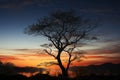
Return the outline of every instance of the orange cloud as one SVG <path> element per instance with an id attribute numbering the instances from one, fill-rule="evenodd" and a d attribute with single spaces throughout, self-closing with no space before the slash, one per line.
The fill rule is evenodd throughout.
<path id="1" fill-rule="evenodd" d="M 102 56 L 96 55 L 98 56 L 84 56 L 89 59 L 92 58 L 97 58 L 95 59 L 100 58 L 112 59 L 116 59 L 120 58 L 120 57 L 116 57 L 106 56 Z"/>
<path id="2" fill-rule="evenodd" d="M 41 49 L 11 49 L 10 52 L 11 50 L 14 51 L 14 54 L 4 55 L 0 55 L 0 60 L 4 62 L 11 62 L 18 66 L 29 66 L 38 67 L 39 64 L 41 68 L 41 66 L 44 67 L 46 67 L 47 68 L 50 65 L 47 64 L 50 63 L 56 63 L 57 61 L 51 56 L 50 56 L 47 54 L 41 51 L 39 50 Z M 108 48 L 102 49 L 88 50 L 88 53 L 86 54 L 85 55 L 86 58 L 82 59 L 83 61 L 78 62 L 74 62 L 70 65 L 73 66 L 85 66 L 93 64 L 101 64 L 106 62 L 119 63 L 120 63 L 119 59 L 120 57 L 120 56 L 115 56 L 118 55 L 119 51 L 118 48 L 119 50 L 119 46 L 118 46 L 114 48 L 110 48 L 111 50 L 108 49 Z M 50 67 L 49 68 L 54 71 L 53 69 L 55 69 L 56 72 L 56 69 L 59 70 L 59 67 L 55 65 L 54 67 L 53 65 Z M 65 61 L 65 59 L 69 59 L 65 56 L 67 55 L 63 55 L 61 59 Z M 66 66 L 66 64 L 67 63 L 63 62 L 63 65 Z M 46 64 L 48 65 L 47 67 L 45 65 Z M 51 74 L 53 74 L 52 72 Z"/>
<path id="3" fill-rule="evenodd" d="M 32 66 L 37 67 L 37 65 L 45 62 L 50 62 L 55 61 L 54 58 L 46 54 L 36 54 L 32 53 L 34 54 L 21 54 L 7 55 L 0 55 L 0 60 L 3 62 L 11 62 L 18 66 Z"/>
<path id="4" fill-rule="evenodd" d="M 5 61 L 18 60 L 23 60 L 19 58 L 18 57 L 5 55 L 0 55 L 0 59 L 1 61 Z"/>

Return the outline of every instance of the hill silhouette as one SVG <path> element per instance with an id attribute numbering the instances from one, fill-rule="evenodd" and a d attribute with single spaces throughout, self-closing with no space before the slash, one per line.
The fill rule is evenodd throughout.
<path id="1" fill-rule="evenodd" d="M 75 72 L 76 73 L 76 77 L 74 78 L 70 78 L 67 80 L 120 80 L 120 71 L 119 67 L 120 69 L 120 64 L 104 63 L 105 64 L 97 65 L 90 65 L 85 67 L 81 66 L 74 66 L 70 68 L 70 70 Z M 1 61 L 0 63 L 0 80 L 63 80 L 61 76 L 62 75 L 56 76 L 58 77 L 54 76 L 51 76 L 47 74 L 42 74 L 40 71 L 38 74 L 30 76 L 31 77 L 27 77 L 21 74 L 18 73 L 21 72 L 32 72 L 30 73 L 34 72 L 42 70 L 41 69 L 33 67 L 18 67 L 11 63 L 4 63 L 4 65 Z"/>
<path id="2" fill-rule="evenodd" d="M 89 75 L 93 74 L 98 75 L 120 75 L 120 64 L 106 63 L 99 65 L 90 65 L 85 67 L 81 66 L 74 66 L 69 69 L 72 71 L 74 71 L 79 75 L 77 76 L 82 75 Z"/>

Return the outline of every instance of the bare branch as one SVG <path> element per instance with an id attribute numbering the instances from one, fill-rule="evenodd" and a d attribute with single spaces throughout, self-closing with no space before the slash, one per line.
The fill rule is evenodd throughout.
<path id="1" fill-rule="evenodd" d="M 81 58 L 82 52 L 78 51 L 79 52 L 73 52 L 76 51 L 77 44 L 83 40 L 83 39 L 85 40 L 86 38 L 90 33 L 96 26 L 96 24 L 92 24 L 94 23 L 92 21 L 83 19 L 79 16 L 75 15 L 75 13 L 70 11 L 65 11 L 67 12 L 61 11 L 57 11 L 59 12 L 55 12 L 48 16 L 49 17 L 43 17 L 45 18 L 41 19 L 35 24 L 28 26 L 29 27 L 24 30 L 26 30 L 25 32 L 29 34 L 33 34 L 43 36 L 47 38 L 50 43 L 49 45 L 48 43 L 46 49 L 44 49 L 45 52 L 51 56 L 52 56 L 57 60 L 58 64 L 62 71 L 62 73 L 66 75 L 68 70 L 71 63 L 72 62 L 78 59 L 79 58 Z M 68 59 L 67 68 L 64 67 L 62 63 L 61 56 L 61 55 L 63 51 L 67 53 L 68 55 Z M 55 56 L 52 52 L 53 48 L 54 48 L 59 51 L 57 52 Z M 53 45 L 50 45 L 51 43 Z"/>
<path id="2" fill-rule="evenodd" d="M 52 52 L 52 50 L 49 46 L 51 46 L 51 44 L 48 46 L 46 45 L 48 44 L 43 44 L 45 45 L 41 45 L 49 49 L 49 51 L 46 49 L 43 50 L 49 55 L 52 56 L 56 59 L 56 57 Z"/>

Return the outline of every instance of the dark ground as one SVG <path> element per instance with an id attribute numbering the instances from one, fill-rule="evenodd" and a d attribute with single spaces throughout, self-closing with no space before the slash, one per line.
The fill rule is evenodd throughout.
<path id="1" fill-rule="evenodd" d="M 19 74 L 17 75 L 10 75 L 12 76 L 8 75 L 0 75 L 0 80 L 63 80 L 65 79 L 61 79 L 63 78 L 59 76 L 60 77 L 52 77 L 48 75 L 42 74 L 38 74 L 34 76 L 29 77 L 29 78 L 25 76 Z M 115 76 L 111 75 L 107 76 L 99 75 L 100 76 L 93 75 L 89 75 L 91 76 L 80 76 L 75 78 L 71 78 L 67 80 L 120 80 L 120 75 Z"/>

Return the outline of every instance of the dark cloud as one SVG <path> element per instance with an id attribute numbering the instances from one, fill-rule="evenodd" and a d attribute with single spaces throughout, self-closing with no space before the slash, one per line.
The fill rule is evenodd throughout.
<path id="1" fill-rule="evenodd" d="M 1 0 L 0 3 L 0 8 L 18 8 L 28 6 L 34 5 L 38 6 L 42 6 L 50 3 L 52 0 Z"/>
<path id="2" fill-rule="evenodd" d="M 65 4 L 71 8 L 72 9 L 74 9 L 80 12 L 80 15 L 82 12 L 83 15 L 88 14 L 86 15 L 94 14 L 92 15 L 106 16 L 117 16 L 115 15 L 119 16 L 120 12 L 120 4 L 119 6 L 120 2 L 120 1 L 116 0 L 118 1 L 112 0 L 70 0 L 68 4 L 68 1 L 66 0 L 62 0 L 61 3 L 61 4 Z"/>
<path id="3" fill-rule="evenodd" d="M 44 66 L 48 67 L 54 65 L 58 65 L 58 63 L 54 61 L 50 62 L 46 62 L 38 64 L 37 66 Z"/>
<path id="4" fill-rule="evenodd" d="M 111 45 L 110 49 L 109 47 L 110 50 L 108 51 L 111 51 L 113 53 L 119 53 L 120 55 L 120 44 L 118 44 L 114 45 L 113 46 Z"/>
<path id="5" fill-rule="evenodd" d="M 9 50 L 18 51 L 18 52 L 31 53 L 42 53 L 42 49 L 28 49 L 22 48 L 24 49 L 7 49 Z"/>
<path id="6" fill-rule="evenodd" d="M 20 51 L 35 51 L 40 49 L 13 49 L 11 50 Z"/>
<path id="7" fill-rule="evenodd" d="M 115 45 L 114 43 L 112 45 L 112 43 L 107 46 L 105 47 L 107 48 L 102 49 L 106 51 L 106 53 L 116 53 L 120 54 L 120 43 L 116 43 Z"/>
<path id="8" fill-rule="evenodd" d="M 107 15 L 105 14 L 109 15 L 115 15 L 119 13 L 120 13 L 120 12 L 116 11 L 115 13 L 114 10 L 115 9 L 109 8 L 80 8 L 79 11 L 83 13 L 87 13 L 99 15 Z M 114 11 L 114 14 L 113 13 Z"/>
<path id="9" fill-rule="evenodd" d="M 107 54 L 107 55 L 111 54 L 115 55 L 114 54 L 119 56 L 120 58 L 119 53 L 120 55 L 120 43 L 116 42 L 113 42 L 113 40 L 108 40 L 108 42 L 110 44 L 105 44 L 107 45 L 103 47 L 98 49 L 90 50 L 92 53 L 93 54 Z M 107 43 L 106 41 L 103 43 Z M 112 42 L 111 43 L 111 41 L 112 41 Z M 89 51 L 88 50 L 88 52 L 89 52 Z"/>
<path id="10" fill-rule="evenodd" d="M 86 60 L 87 58 L 91 59 L 89 58 L 96 59 L 94 58 L 101 59 L 99 58 L 111 59 L 117 59 L 117 61 L 120 57 L 117 56 L 113 57 L 115 56 L 110 57 L 112 56 L 85 56 Z"/>

